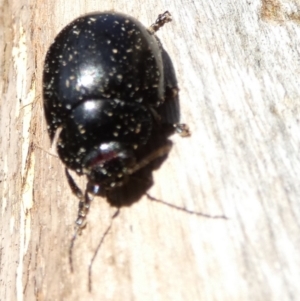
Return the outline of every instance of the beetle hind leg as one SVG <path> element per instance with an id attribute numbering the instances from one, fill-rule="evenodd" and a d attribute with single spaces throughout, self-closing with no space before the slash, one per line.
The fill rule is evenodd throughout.
<path id="1" fill-rule="evenodd" d="M 172 21 L 172 17 L 170 13 L 167 11 L 163 12 L 165 13 L 159 15 L 155 22 L 148 28 L 148 30 L 150 34 L 154 34 L 156 32 L 167 23 Z"/>

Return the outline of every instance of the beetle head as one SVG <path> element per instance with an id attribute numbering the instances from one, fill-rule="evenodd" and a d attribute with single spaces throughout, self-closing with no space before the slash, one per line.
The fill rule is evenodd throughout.
<path id="1" fill-rule="evenodd" d="M 89 186 L 93 189 L 97 189 L 92 187 L 101 187 L 101 189 L 110 189 L 116 186 L 122 186 L 127 179 L 128 171 L 131 167 L 135 165 L 136 161 L 133 151 L 128 148 L 128 146 L 118 142 L 109 142 L 107 143 L 102 143 L 98 148 L 91 151 L 87 154 L 83 161 L 83 173 L 86 174 L 89 182 Z M 97 194 L 97 191 L 91 191 L 95 194 Z"/>

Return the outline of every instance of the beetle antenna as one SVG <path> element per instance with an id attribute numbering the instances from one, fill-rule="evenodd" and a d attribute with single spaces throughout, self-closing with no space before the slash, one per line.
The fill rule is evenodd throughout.
<path id="1" fill-rule="evenodd" d="M 120 212 L 120 208 L 118 208 L 113 215 L 111 219 L 110 225 L 108 226 L 106 230 L 103 234 L 102 237 L 90 262 L 88 272 L 88 287 L 90 293 L 92 290 L 92 266 L 95 259 L 103 243 L 105 238 L 108 234 L 112 226 L 113 222 L 114 219 L 118 216 Z"/>
<path id="2" fill-rule="evenodd" d="M 177 210 L 182 211 L 189 214 L 200 216 L 208 218 L 217 219 L 229 219 L 224 215 L 211 215 L 199 212 L 192 211 L 185 208 L 174 205 L 170 203 L 165 202 L 156 198 L 151 196 L 150 194 L 146 193 L 146 195 L 149 200 L 154 201 L 172 208 Z"/>
<path id="3" fill-rule="evenodd" d="M 74 243 L 77 237 L 78 229 L 79 228 L 77 228 L 74 233 L 73 237 L 72 237 L 69 249 L 69 263 L 71 272 L 72 274 L 74 270 L 73 267 L 73 251 Z"/>

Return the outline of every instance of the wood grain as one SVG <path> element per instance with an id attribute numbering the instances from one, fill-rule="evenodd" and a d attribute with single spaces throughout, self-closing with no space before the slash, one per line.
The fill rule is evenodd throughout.
<path id="1" fill-rule="evenodd" d="M 0 300 L 160 300 L 219 301 L 298 300 L 300 293 L 300 154 L 299 102 L 300 96 L 300 40 L 299 17 L 299 1 L 244 0 L 238 1 L 120 1 L 18 0 L 4 1 L 0 2 L 1 10 L 0 25 L 1 91 L 0 114 L 0 191 L 1 197 Z M 74 273 L 69 272 L 68 251 L 77 212 L 77 200 L 71 193 L 66 181 L 62 164 L 51 149 L 43 114 L 41 77 L 45 53 L 57 33 L 70 21 L 82 14 L 100 10 L 122 11 L 137 18 L 145 25 L 153 23 L 158 14 L 170 10 L 174 21 L 160 30 L 158 35 L 173 62 L 180 88 L 181 120 L 189 124 L 193 134 L 191 138 L 171 137 L 174 145 L 169 157 L 154 175 L 155 183 L 149 191 L 150 195 L 172 204 L 213 216 L 225 215 L 227 220 L 191 215 L 148 200 L 145 196 L 134 205 L 121 209 L 93 262 L 92 271 L 92 292 L 88 291 L 88 268 L 103 234 L 111 222 L 115 211 L 103 198 L 96 198 L 93 202 L 87 226 L 74 245 Z"/>

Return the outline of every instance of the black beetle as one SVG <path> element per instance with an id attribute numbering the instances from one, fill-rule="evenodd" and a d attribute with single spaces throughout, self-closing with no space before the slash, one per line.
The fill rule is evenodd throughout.
<path id="1" fill-rule="evenodd" d="M 45 115 L 51 142 L 57 134 L 57 145 L 58 155 L 65 165 L 67 178 L 72 190 L 80 199 L 78 217 L 76 223 L 79 228 L 83 225 L 91 200 L 90 194 L 94 195 L 108 191 L 125 183 L 127 179 L 155 159 L 168 153 L 171 147 L 167 144 L 145 156 L 141 155 L 143 149 L 147 149 L 149 140 L 154 134 L 154 129 L 163 131 L 171 127 L 179 132 L 184 136 L 189 134 L 188 129 L 184 124 L 169 124 L 163 123 L 157 110 L 164 102 L 168 89 L 165 79 L 161 45 L 154 33 L 172 18 L 168 11 L 160 15 L 154 24 L 147 29 L 137 20 L 127 15 L 113 12 L 94 13 L 80 17 L 65 27 L 58 35 L 46 55 L 43 77 L 43 94 Z M 84 195 L 69 174 L 68 169 L 74 170 L 78 174 L 87 176 L 87 185 Z M 177 87 L 171 87 L 172 92 L 177 92 Z"/>

